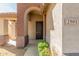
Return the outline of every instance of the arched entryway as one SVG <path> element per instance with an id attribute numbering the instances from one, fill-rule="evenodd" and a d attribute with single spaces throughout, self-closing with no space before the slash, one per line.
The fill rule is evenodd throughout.
<path id="1" fill-rule="evenodd" d="M 43 15 L 40 8 L 36 7 L 32 7 L 28 8 L 25 12 L 24 19 L 24 29 L 25 33 L 24 31 L 25 36 L 28 38 L 28 43 L 34 43 L 36 41 L 34 40 L 38 40 L 42 39 L 43 41 L 43 33 L 44 35 L 43 31 L 45 31 L 43 27 L 44 27 L 43 23 L 44 23 L 43 19 Z M 26 42 L 25 45 L 27 44 L 27 41 L 24 42 Z M 26 38 L 26 40 L 27 40 L 27 39 Z"/>
<path id="2" fill-rule="evenodd" d="M 43 17 L 43 12 L 42 14 L 43 10 L 38 6 L 35 6 L 37 5 L 27 7 L 27 6 L 27 5 L 23 4 L 22 5 L 25 6 L 26 6 L 26 7 L 21 7 L 20 5 L 22 4 L 20 4 L 19 3 L 19 7 L 16 9 L 18 9 L 17 12 L 18 10 L 17 15 L 16 29 L 17 34 L 16 41 L 16 46 L 19 47 L 25 47 L 28 43 L 32 43 L 34 42 L 30 40 L 36 40 L 37 38 L 42 39 L 45 38 L 45 19 Z M 41 32 L 41 35 L 38 35 L 40 34 Z M 21 10 L 21 8 L 22 8 L 22 9 Z M 36 33 L 36 31 L 37 31 L 37 32 Z M 39 33 L 39 31 L 40 31 L 40 32 Z M 37 37 L 37 36 L 38 36 L 39 37 Z M 37 34 L 37 33 L 38 33 L 38 34 Z"/>
<path id="3" fill-rule="evenodd" d="M 30 7 L 28 10 L 27 9 L 25 14 L 24 21 L 25 22 L 24 25 L 26 26 L 24 28 L 25 29 L 25 35 L 27 35 L 28 36 L 28 46 L 27 47 L 28 49 L 27 49 L 27 52 L 25 52 L 25 55 L 36 55 L 37 56 L 38 55 L 38 51 L 37 51 L 37 43 L 38 43 L 38 40 L 43 40 L 43 37 L 44 35 L 43 35 L 44 33 L 43 33 L 45 30 L 44 30 L 44 21 L 43 21 L 43 15 L 40 8 L 37 7 Z M 29 54 L 30 53 L 29 51 L 31 51 L 31 54 Z M 25 43 L 26 46 L 27 42 Z M 27 39 L 24 39 L 27 40 Z M 28 46 L 29 46 L 29 47 Z"/>

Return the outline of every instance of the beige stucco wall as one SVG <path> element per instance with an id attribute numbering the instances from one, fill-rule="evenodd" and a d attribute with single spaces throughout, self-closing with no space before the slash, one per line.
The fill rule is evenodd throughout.
<path id="1" fill-rule="evenodd" d="M 35 14 L 31 15 L 31 19 L 29 19 L 28 24 L 28 32 L 29 40 L 34 39 L 35 41 L 36 37 L 36 21 L 43 21 L 42 16 L 38 15 L 33 15 Z"/>
<path id="2" fill-rule="evenodd" d="M 53 19 L 54 27 L 54 31 L 51 32 L 51 40 L 52 38 L 51 43 L 53 43 L 52 47 L 54 44 L 55 48 L 55 49 L 58 54 L 58 55 L 62 55 L 62 4 L 56 4 L 55 9 L 54 7 L 52 14 L 53 12 Z"/>
<path id="3" fill-rule="evenodd" d="M 48 12 L 47 10 L 46 19 L 46 39 L 49 44 L 50 42 L 50 31 L 53 30 L 54 30 L 53 21 L 52 13 L 53 9 L 52 4 L 49 8 Z"/>
<path id="4" fill-rule="evenodd" d="M 0 35 L 8 35 L 8 21 L 1 18 L 0 19 Z"/>
<path id="5" fill-rule="evenodd" d="M 63 4 L 63 10 L 62 8 L 63 18 L 63 45 L 62 43 L 63 47 L 62 46 L 63 49 L 63 53 L 79 53 L 79 4 L 75 3 L 77 4 L 69 3 L 71 4 L 66 3 L 68 4 Z M 65 21 L 70 20 L 77 20 L 77 24 L 65 24 L 64 21 L 65 19 Z"/>
<path id="6" fill-rule="evenodd" d="M 46 40 L 49 42 L 51 51 L 55 50 L 55 51 L 58 55 L 62 55 L 62 4 L 55 4 L 57 5 L 51 4 L 47 13 L 46 22 Z"/>
<path id="7" fill-rule="evenodd" d="M 4 20 L 1 20 L 0 18 L 0 35 L 4 35 Z"/>
<path id="8" fill-rule="evenodd" d="M 0 18 L 0 45 L 2 45 L 6 44 L 7 41 L 8 43 L 8 30 L 7 25 L 8 27 L 7 21 L 3 20 L 5 19 Z"/>
<path id="9" fill-rule="evenodd" d="M 0 18 L 0 35 L 5 35 L 9 36 L 10 39 L 16 39 L 16 35 L 15 28 L 15 22 L 12 24 L 10 24 L 9 20 L 8 20 L 4 18 Z"/>
<path id="10" fill-rule="evenodd" d="M 4 20 L 4 35 L 8 35 L 8 20 Z"/>

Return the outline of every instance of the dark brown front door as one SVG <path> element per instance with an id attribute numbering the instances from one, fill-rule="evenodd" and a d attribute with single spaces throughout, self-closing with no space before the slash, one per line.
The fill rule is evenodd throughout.
<path id="1" fill-rule="evenodd" d="M 40 22 L 36 22 L 36 39 L 43 39 L 43 22 L 42 21 Z"/>

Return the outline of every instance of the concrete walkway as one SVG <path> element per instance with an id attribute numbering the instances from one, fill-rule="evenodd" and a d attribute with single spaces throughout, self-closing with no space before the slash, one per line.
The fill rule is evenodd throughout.
<path id="1" fill-rule="evenodd" d="M 36 40 L 30 40 L 29 44 L 28 45 L 25 49 L 26 49 L 26 51 L 24 55 L 25 56 L 38 56 L 37 43 L 39 42 Z"/>
<path id="2" fill-rule="evenodd" d="M 26 49 L 25 49 L 21 48 L 23 49 L 19 48 L 15 48 L 17 47 L 11 44 L 6 44 L 2 46 L 0 46 L 0 56 L 24 56 Z"/>

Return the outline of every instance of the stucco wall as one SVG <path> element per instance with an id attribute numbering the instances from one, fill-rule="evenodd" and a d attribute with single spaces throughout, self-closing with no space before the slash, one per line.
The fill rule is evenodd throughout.
<path id="1" fill-rule="evenodd" d="M 53 19 L 54 27 L 54 31 L 51 32 L 51 40 L 52 38 L 51 44 L 52 42 L 55 47 L 55 49 L 58 54 L 58 55 L 62 55 L 62 4 L 56 4 L 55 9 L 54 7 L 52 14 L 53 12 Z"/>
<path id="2" fill-rule="evenodd" d="M 43 21 L 42 16 L 38 15 L 33 15 L 35 14 L 31 15 L 31 18 L 28 22 L 28 30 L 29 40 L 32 39 L 34 39 L 35 41 L 36 37 L 36 21 Z"/>
<path id="3" fill-rule="evenodd" d="M 8 35 L 8 20 L 4 20 L 4 35 Z"/>
<path id="4" fill-rule="evenodd" d="M 0 18 L 0 35 L 4 35 L 4 20 L 1 20 Z"/>
<path id="5" fill-rule="evenodd" d="M 77 4 L 69 3 L 71 4 L 63 4 L 63 10 L 62 8 L 63 18 L 63 45 L 62 43 L 63 47 L 63 53 L 79 53 L 79 4 L 75 3 Z M 70 24 L 72 23 L 67 24 L 66 25 L 64 21 L 68 21 L 66 20 L 77 20 L 77 23 L 73 24 L 74 23 Z"/>
<path id="6" fill-rule="evenodd" d="M 58 55 L 62 55 L 62 4 L 55 4 L 57 5 L 51 4 L 47 13 L 46 22 L 46 40 L 49 42 L 51 51 L 55 50 Z"/>
<path id="7" fill-rule="evenodd" d="M 0 19 L 0 35 L 8 35 L 8 21 L 3 19 Z"/>
<path id="8" fill-rule="evenodd" d="M 8 30 L 7 26 L 8 25 L 6 20 L 5 22 L 5 20 L 0 18 L 0 45 L 4 45 L 8 40 L 8 31 L 6 30 Z"/>

